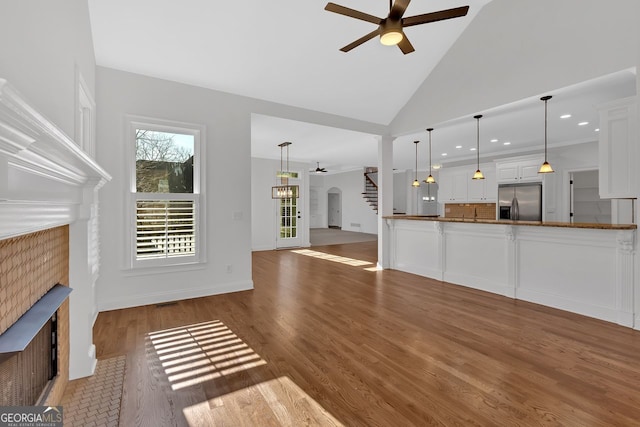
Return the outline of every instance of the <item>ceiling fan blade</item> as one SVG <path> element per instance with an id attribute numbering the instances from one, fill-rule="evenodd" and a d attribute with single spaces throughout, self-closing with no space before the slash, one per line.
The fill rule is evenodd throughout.
<path id="1" fill-rule="evenodd" d="M 329 2 L 325 7 L 325 10 L 357 19 L 373 23 L 377 25 L 381 25 L 382 19 L 362 12 Z"/>
<path id="2" fill-rule="evenodd" d="M 402 24 L 403 27 L 407 27 L 417 25 L 449 19 L 461 17 L 466 15 L 470 6 L 465 6 L 461 7 L 435 12 L 404 18 L 403 17 Z"/>
<path id="3" fill-rule="evenodd" d="M 414 51 L 415 50 L 414 48 L 406 36 L 406 34 L 403 34 L 404 36 L 402 40 L 397 45 L 405 55 Z"/>
<path id="4" fill-rule="evenodd" d="M 343 52 L 347 52 L 358 46 L 371 39 L 379 34 L 379 29 L 377 29 L 366 35 L 347 45 L 340 49 Z"/>
<path id="5" fill-rule="evenodd" d="M 401 18 L 405 12 L 410 2 L 410 0 L 396 0 L 393 5 L 391 9 L 389 14 L 389 18 L 393 20 L 397 20 Z"/>

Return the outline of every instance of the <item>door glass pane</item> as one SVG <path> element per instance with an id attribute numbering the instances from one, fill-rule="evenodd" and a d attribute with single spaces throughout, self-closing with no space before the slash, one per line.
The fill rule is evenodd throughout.
<path id="1" fill-rule="evenodd" d="M 136 191 L 146 193 L 193 193 L 193 162 L 195 139 L 193 135 L 171 133 L 154 131 L 142 129 L 136 129 Z"/>
<path id="2" fill-rule="evenodd" d="M 280 199 L 280 238 L 297 238 L 297 198 L 287 198 L 285 199 Z"/>

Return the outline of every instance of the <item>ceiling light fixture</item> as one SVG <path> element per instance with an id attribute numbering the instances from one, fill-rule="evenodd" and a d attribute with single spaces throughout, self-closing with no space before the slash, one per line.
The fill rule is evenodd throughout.
<path id="1" fill-rule="evenodd" d="M 389 17 L 381 27 L 380 41 L 382 45 L 391 46 L 396 45 L 401 42 L 404 37 L 402 30 L 402 22 L 399 20 L 390 20 Z"/>
<path id="2" fill-rule="evenodd" d="M 473 117 L 475 118 L 477 122 L 477 145 L 476 149 L 477 157 L 477 169 L 472 178 L 473 180 L 485 179 L 485 178 L 479 167 L 479 143 L 480 139 L 479 128 L 479 124 L 480 118 L 484 117 L 481 115 L 477 115 Z"/>
<path id="3" fill-rule="evenodd" d="M 489 141 L 493 143 L 498 142 L 498 139 L 492 139 Z"/>
<path id="4" fill-rule="evenodd" d="M 280 199 L 299 198 L 299 185 L 288 185 L 288 179 L 293 175 L 289 170 L 289 146 L 293 143 L 289 142 L 284 142 L 278 145 L 281 151 L 280 160 L 280 171 L 277 172 L 277 175 L 280 179 L 280 185 L 272 187 L 272 199 Z M 283 150 L 286 146 L 287 152 L 286 169 L 283 169 Z"/>
<path id="5" fill-rule="evenodd" d="M 585 121 L 578 123 L 578 126 L 584 126 L 589 124 L 589 122 Z"/>
<path id="6" fill-rule="evenodd" d="M 414 141 L 415 147 L 415 175 L 414 180 L 412 184 L 413 187 L 418 187 L 420 186 L 420 182 L 417 179 L 417 167 L 418 151 L 418 147 L 419 141 Z"/>
<path id="7" fill-rule="evenodd" d="M 511 142 L 504 142 L 503 145 L 507 146 L 511 144 Z"/>
<path id="8" fill-rule="evenodd" d="M 569 118 L 573 116 L 570 114 L 563 114 L 565 115 L 561 115 L 560 118 L 563 119 Z"/>
<path id="9" fill-rule="evenodd" d="M 459 149 L 463 148 L 462 147 L 461 145 L 458 145 L 454 148 Z"/>
<path id="10" fill-rule="evenodd" d="M 544 134 L 544 162 L 539 169 L 538 173 L 553 173 L 554 171 L 550 165 L 547 160 L 547 106 L 548 100 L 553 97 L 549 95 L 544 97 L 540 98 L 544 102 L 545 106 L 545 111 Z"/>
<path id="11" fill-rule="evenodd" d="M 428 128 L 427 130 L 429 134 L 429 173 L 428 177 L 424 180 L 425 183 L 430 184 L 434 183 L 436 182 L 431 172 L 432 172 L 432 164 L 431 166 L 432 158 L 431 151 L 432 145 L 431 132 L 435 129 L 431 128 Z"/>

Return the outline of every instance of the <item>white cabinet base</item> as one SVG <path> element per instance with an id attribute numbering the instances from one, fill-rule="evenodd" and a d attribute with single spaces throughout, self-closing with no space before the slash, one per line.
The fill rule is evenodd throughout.
<path id="1" fill-rule="evenodd" d="M 576 313 L 631 327 L 640 328 L 640 307 L 634 307 L 634 291 L 637 287 L 634 274 L 635 230 L 612 230 L 469 223 L 431 221 L 392 220 L 391 224 L 392 242 L 391 252 L 392 268 L 420 275 Z"/>

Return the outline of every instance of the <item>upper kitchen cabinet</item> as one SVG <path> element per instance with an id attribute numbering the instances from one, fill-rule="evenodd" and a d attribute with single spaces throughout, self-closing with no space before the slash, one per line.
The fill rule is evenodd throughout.
<path id="1" fill-rule="evenodd" d="M 470 180 L 470 175 L 467 168 L 465 169 L 454 168 L 450 169 L 442 169 L 439 173 L 439 187 L 438 199 L 441 203 L 454 202 L 466 202 L 467 200 L 468 180 Z"/>
<path id="2" fill-rule="evenodd" d="M 605 104 L 599 107 L 600 117 L 599 148 L 599 192 L 601 198 L 638 198 L 638 174 L 634 166 L 637 165 L 638 150 L 637 115 L 637 97 L 631 97 Z"/>
<path id="3" fill-rule="evenodd" d="M 496 202 L 497 198 L 497 191 L 496 170 L 486 166 L 481 169 L 485 177 L 483 180 L 470 180 L 468 186 L 468 200 L 471 202 Z"/>
<path id="4" fill-rule="evenodd" d="M 534 158 L 517 160 L 511 160 L 507 162 L 496 162 L 497 180 L 498 183 L 510 183 L 527 182 L 542 181 L 542 177 L 537 173 L 543 161 L 542 157 L 538 158 Z"/>

